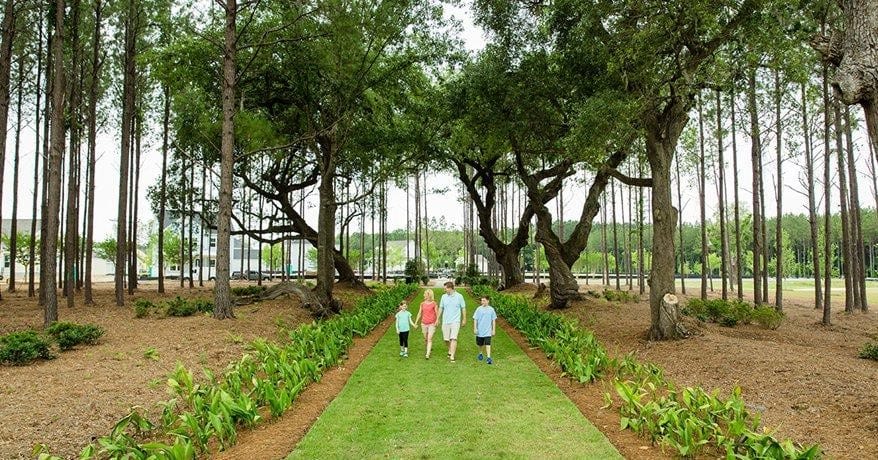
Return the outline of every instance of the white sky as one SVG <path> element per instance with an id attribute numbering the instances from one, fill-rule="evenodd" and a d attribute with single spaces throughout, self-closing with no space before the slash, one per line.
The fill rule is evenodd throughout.
<path id="1" fill-rule="evenodd" d="M 95 236 L 97 240 L 114 236 L 118 192 L 119 162 L 117 126 L 108 126 L 98 139 L 98 166 L 96 188 Z M 457 179 L 449 174 L 428 174 L 428 185 L 431 190 L 451 187 L 450 191 L 431 192 L 428 198 L 428 216 L 445 215 L 448 223 L 460 227 L 463 220 Z M 153 218 L 146 195 L 147 186 L 155 184 L 160 176 L 161 158 L 158 126 L 154 126 L 144 147 L 141 169 L 140 220 L 142 224 Z M 33 190 L 33 120 L 29 120 L 22 135 L 18 218 L 30 218 Z M 874 206 L 864 128 L 854 134 L 859 156 L 857 167 L 860 176 L 860 199 L 863 206 Z M 2 218 L 11 218 L 15 113 L 11 106 L 2 201 Z M 477 51 L 485 46 L 485 36 L 473 24 L 466 7 L 447 7 L 445 13 L 462 21 L 465 46 L 471 51 Z M 749 208 L 749 186 L 751 178 L 749 139 L 738 134 L 740 192 L 743 210 Z M 589 186 L 571 182 L 564 187 L 564 216 L 568 219 L 578 215 Z M 682 216 L 685 222 L 696 222 L 699 217 L 696 182 L 692 177 L 682 179 L 684 198 Z M 769 216 L 775 215 L 775 202 L 773 198 L 774 154 L 773 139 L 769 137 L 765 150 L 765 188 L 767 197 L 766 210 Z M 389 229 L 405 228 L 405 190 L 392 189 L 390 195 Z M 799 181 L 802 171 L 798 164 L 802 162 L 796 159 L 785 162 L 784 177 L 786 187 L 801 192 L 805 191 Z M 784 194 L 785 212 L 806 213 L 806 196 L 789 190 Z M 714 182 L 709 178 L 707 205 L 709 216 L 716 213 L 717 201 Z M 728 199 L 731 203 L 731 153 L 727 149 Z M 309 221 L 316 227 L 316 206 L 306 215 Z M 834 210 L 838 207 L 837 190 L 832 198 Z M 818 159 L 817 167 L 822 178 L 822 161 Z M 854 107 L 854 113 L 861 114 L 860 108 Z M 816 185 L 817 190 L 822 190 L 822 185 Z M 555 210 L 555 204 L 550 204 L 550 209 Z M 822 156 L 822 149 L 815 153 Z M 370 225 L 367 221 L 367 233 Z"/>

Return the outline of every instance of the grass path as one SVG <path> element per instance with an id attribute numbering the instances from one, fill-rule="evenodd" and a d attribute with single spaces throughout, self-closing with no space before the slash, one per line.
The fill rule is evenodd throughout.
<path id="1" fill-rule="evenodd" d="M 586 458 L 605 459 L 622 458 L 609 442 L 579 411 L 575 406 L 499 327 L 493 346 L 494 366 L 479 362 L 471 322 L 475 301 L 465 293 L 467 303 L 467 327 L 462 327 L 456 363 L 446 359 L 446 348 L 438 330 L 434 341 L 433 358 L 424 360 L 424 341 L 420 330 L 411 331 L 409 358 L 400 358 L 396 332 L 392 326 L 354 373 L 343 390 L 318 419 L 289 458 Z M 411 303 L 414 316 L 423 293 Z M 437 300 L 442 290 L 436 290 Z"/>

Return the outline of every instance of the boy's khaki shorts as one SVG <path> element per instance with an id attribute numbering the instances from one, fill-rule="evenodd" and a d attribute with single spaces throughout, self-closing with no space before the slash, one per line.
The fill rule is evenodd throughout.
<path id="1" fill-rule="evenodd" d="M 443 339 L 446 341 L 457 340 L 458 335 L 460 327 L 460 323 L 458 321 L 457 323 L 443 324 L 442 329 Z"/>

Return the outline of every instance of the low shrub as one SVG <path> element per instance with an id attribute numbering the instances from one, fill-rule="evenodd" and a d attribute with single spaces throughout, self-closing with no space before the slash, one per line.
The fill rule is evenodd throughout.
<path id="1" fill-rule="evenodd" d="M 150 300 L 146 299 L 139 299 L 134 302 L 135 318 L 142 318 L 150 316 L 151 313 L 158 310 L 158 306 Z"/>
<path id="2" fill-rule="evenodd" d="M 50 342 L 44 337 L 33 331 L 19 331 L 0 336 L 0 363 L 6 364 L 19 365 L 27 364 L 38 359 L 49 359 L 53 358 L 50 349 Z"/>
<path id="3" fill-rule="evenodd" d="M 178 296 L 173 299 L 166 302 L 165 311 L 167 316 L 181 317 L 190 316 L 198 311 L 198 307 L 186 299 L 185 299 Z"/>
<path id="4" fill-rule="evenodd" d="M 616 302 L 620 302 L 624 303 L 633 302 L 639 301 L 639 295 L 632 292 L 619 290 L 612 290 L 608 289 L 603 291 L 603 296 L 607 301 Z"/>
<path id="5" fill-rule="evenodd" d="M 68 322 L 55 322 L 45 330 L 49 335 L 53 337 L 62 351 L 68 350 L 80 344 L 94 345 L 97 341 L 105 332 L 102 327 L 92 324 L 80 325 Z"/>
<path id="6" fill-rule="evenodd" d="M 733 327 L 739 324 L 750 324 L 755 318 L 756 310 L 749 303 L 736 299 L 732 300 L 714 299 L 690 299 L 682 310 L 683 315 L 694 317 L 701 321 L 708 322 L 714 322 L 727 327 Z"/>
<path id="7" fill-rule="evenodd" d="M 230 288 L 233 295 L 241 297 L 250 296 L 257 296 L 261 294 L 266 291 L 267 287 L 266 286 L 252 285 L 251 286 L 237 287 Z"/>
<path id="8" fill-rule="evenodd" d="M 214 309 L 214 304 L 211 300 L 207 299 L 199 298 L 188 301 L 194 307 L 197 312 L 206 313 L 212 313 Z"/>
<path id="9" fill-rule="evenodd" d="M 761 306 L 754 309 L 752 313 L 752 320 L 757 324 L 764 328 L 774 330 L 780 326 L 784 318 L 784 314 L 769 306 Z"/>
<path id="10" fill-rule="evenodd" d="M 169 316 L 191 316 L 197 313 L 209 313 L 213 311 L 213 302 L 206 299 L 185 299 L 179 296 L 178 296 L 173 299 L 169 300 L 165 306 L 165 314 Z"/>
<path id="11" fill-rule="evenodd" d="M 878 343 L 866 343 L 860 351 L 858 355 L 859 358 L 875 360 L 878 361 Z"/>

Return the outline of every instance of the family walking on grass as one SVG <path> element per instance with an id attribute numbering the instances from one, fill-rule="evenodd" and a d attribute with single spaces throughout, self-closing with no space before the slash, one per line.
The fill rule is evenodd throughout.
<path id="1" fill-rule="evenodd" d="M 400 356 L 408 358 L 408 342 L 410 326 L 416 328 L 420 322 L 425 341 L 425 360 L 431 357 L 433 335 L 440 317 L 442 321 L 442 335 L 447 347 L 449 361 L 454 362 L 457 349 L 458 335 L 461 327 L 466 325 L 466 304 L 463 296 L 454 289 L 454 283 L 450 281 L 444 284 L 445 291 L 437 306 L 432 289 L 425 289 L 424 298 L 414 321 L 405 301 L 401 302 L 396 317 L 396 330 L 399 336 Z M 480 298 L 480 305 L 475 311 L 473 317 L 473 329 L 479 351 L 477 358 L 480 362 L 485 359 L 487 364 L 493 364 L 491 353 L 491 338 L 495 335 L 497 315 L 486 295 Z"/>

